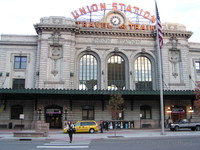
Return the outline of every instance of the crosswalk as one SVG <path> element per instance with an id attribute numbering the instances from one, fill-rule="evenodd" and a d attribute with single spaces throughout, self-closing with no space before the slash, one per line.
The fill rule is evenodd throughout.
<path id="1" fill-rule="evenodd" d="M 38 146 L 35 147 L 38 149 L 88 149 L 89 147 L 90 141 L 76 141 L 72 143 L 71 143 L 64 141 L 52 141 L 48 143 L 44 143 L 44 145 Z"/>

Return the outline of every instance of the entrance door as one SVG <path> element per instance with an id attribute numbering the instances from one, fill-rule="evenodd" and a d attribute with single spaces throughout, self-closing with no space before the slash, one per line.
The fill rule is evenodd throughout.
<path id="1" fill-rule="evenodd" d="M 45 113 L 46 123 L 49 123 L 50 128 L 62 128 L 62 107 L 55 105 L 50 105 L 52 106 L 47 106 L 45 109 Z"/>
<path id="2" fill-rule="evenodd" d="M 175 122 L 181 119 L 185 119 L 186 117 L 186 108 L 183 106 L 176 106 L 172 107 L 171 117 L 173 122 Z"/>

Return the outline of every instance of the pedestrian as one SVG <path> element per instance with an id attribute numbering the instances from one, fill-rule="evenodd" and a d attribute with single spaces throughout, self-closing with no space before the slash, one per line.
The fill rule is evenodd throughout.
<path id="1" fill-rule="evenodd" d="M 103 122 L 104 121 L 100 120 L 100 132 L 103 133 Z"/>
<path id="2" fill-rule="evenodd" d="M 108 130 L 109 122 L 107 120 L 105 123 L 105 128 L 107 132 Z"/>
<path id="3" fill-rule="evenodd" d="M 73 124 L 72 124 L 70 120 L 67 124 L 67 131 L 69 136 L 70 142 L 71 144 L 73 137 L 73 133 L 75 133 L 75 129 Z"/>

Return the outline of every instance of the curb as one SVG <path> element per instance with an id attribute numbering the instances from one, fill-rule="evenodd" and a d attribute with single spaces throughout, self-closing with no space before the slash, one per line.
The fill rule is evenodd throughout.
<path id="1" fill-rule="evenodd" d="M 130 138 L 154 138 L 171 137 L 175 137 L 194 136 L 199 136 L 200 138 L 200 132 L 196 131 L 188 131 L 190 130 L 180 131 L 175 132 L 173 131 L 165 130 L 165 135 L 161 135 L 161 130 L 157 129 L 151 129 L 153 130 L 148 129 L 150 130 L 118 130 L 114 136 L 115 132 L 115 131 L 110 130 L 103 133 L 99 133 L 91 134 L 90 133 L 84 134 L 74 134 L 74 139 L 78 141 L 89 141 L 93 140 L 110 139 Z M 51 141 L 56 140 L 61 141 L 65 141 L 68 139 L 68 135 L 66 134 L 64 134 L 59 130 L 51 132 L 50 132 L 48 137 L 14 137 L 13 135 L 13 131 L 8 132 L 8 131 L 5 132 L 4 130 L 2 133 L 0 129 L 0 141 L 5 140 L 11 140 L 30 141 L 35 141 L 42 140 Z"/>

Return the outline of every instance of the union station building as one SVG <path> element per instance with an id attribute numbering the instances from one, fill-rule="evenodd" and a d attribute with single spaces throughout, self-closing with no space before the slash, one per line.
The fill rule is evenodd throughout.
<path id="1" fill-rule="evenodd" d="M 135 21 L 124 11 L 115 9 L 104 11 L 103 15 L 94 20 L 90 19 L 79 19 L 77 15 L 72 18 L 50 16 L 41 18 L 39 23 L 34 24 L 36 35 L 1 35 L 0 42 L 0 128 L 16 128 L 22 125 L 26 129 L 34 128 L 34 124 L 38 119 L 50 124 L 50 128 L 62 128 L 67 120 L 74 122 L 78 120 L 94 120 L 98 121 L 102 120 L 111 122 L 113 118 L 107 106 L 111 95 L 116 94 L 121 94 L 124 100 L 124 107 L 120 121 L 120 128 L 159 128 L 161 120 L 160 105 L 160 85 L 158 65 L 158 56 L 156 42 L 156 30 L 154 20 L 149 17 L 140 15 L 140 17 L 151 23 L 145 23 L 136 17 Z M 187 40 L 192 36 L 192 31 L 187 31 L 185 25 L 174 23 L 163 23 L 163 37 L 164 43 L 161 53 L 162 59 L 164 115 L 165 123 L 176 121 L 183 118 L 191 119 L 195 121 L 200 121 L 200 119 L 196 112 L 194 105 L 195 96 L 194 91 L 196 82 L 200 80 L 200 43 L 192 43 Z M 83 18 L 84 9 L 73 13 L 75 15 L 82 13 Z"/>

